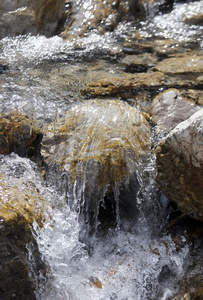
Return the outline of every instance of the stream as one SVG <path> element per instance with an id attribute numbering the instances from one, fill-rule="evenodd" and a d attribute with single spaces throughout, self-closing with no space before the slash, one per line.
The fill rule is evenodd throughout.
<path id="1" fill-rule="evenodd" d="M 26 182 L 32 181 L 49 204 L 44 213 L 45 222 L 41 229 L 36 222 L 33 223 L 33 231 L 43 260 L 48 267 L 47 274 L 35 274 L 39 283 L 36 295 L 36 300 L 166 300 L 173 299 L 179 289 L 179 284 L 188 268 L 192 265 L 194 259 L 191 244 L 187 242 L 183 234 L 178 235 L 181 247 L 177 247 L 174 236 L 164 230 L 168 224 L 173 208 L 168 200 L 159 190 L 156 184 L 156 160 L 153 154 L 137 162 L 136 180 L 124 182 L 122 193 L 116 183 L 114 192 L 115 210 L 111 220 L 106 222 L 96 214 L 97 223 L 91 235 L 80 238 L 86 227 L 81 220 L 78 210 L 73 208 L 70 203 L 80 202 L 85 186 L 85 176 L 74 182 L 74 192 L 68 189 L 64 174 L 50 167 L 44 181 L 42 177 L 42 167 L 39 157 L 21 157 L 14 153 L 1 157 L 0 175 L 5 173 L 9 184 L 23 187 Z M 64 40 L 60 35 L 49 38 L 41 35 L 37 36 L 30 35 L 4 38 L 0 41 L 0 113 L 8 113 L 15 110 L 30 117 L 46 138 L 54 136 L 59 128 L 65 124 L 65 115 L 73 105 L 88 100 L 89 96 L 85 96 L 80 92 L 96 76 L 103 76 L 107 73 L 118 76 L 124 71 L 119 61 L 126 41 L 130 42 L 133 33 L 140 34 L 143 40 L 172 39 L 177 41 L 176 48 L 182 43 L 194 44 L 203 50 L 202 33 L 202 26 L 194 25 L 190 26 L 182 21 L 184 12 L 202 10 L 203 0 L 192 3 L 176 3 L 172 11 L 165 14 L 157 14 L 155 5 L 147 4 L 148 15 L 147 20 L 127 22 L 121 22 L 113 32 L 107 32 L 102 35 L 95 29 L 84 37 Z M 137 204 L 135 214 L 129 218 L 121 217 L 120 203 L 125 202 L 125 197 L 135 197 Z M 126 101 L 140 111 L 145 111 L 149 105 L 148 99 L 144 102 L 138 99 L 136 93 L 136 101 L 133 92 L 117 96 L 120 101 Z M 152 96 L 163 90 L 162 86 L 152 90 Z M 78 5 L 86 7 L 89 1 L 83 0 Z M 198 273 L 202 263 L 192 273 Z M 157 140 L 152 131 L 151 139 Z M 94 171 L 91 179 L 94 181 Z M 97 208 L 99 212 L 101 202 Z M 91 110 L 89 116 L 91 121 Z"/>

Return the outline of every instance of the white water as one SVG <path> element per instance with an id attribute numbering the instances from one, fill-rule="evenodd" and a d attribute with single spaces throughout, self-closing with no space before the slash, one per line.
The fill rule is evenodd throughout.
<path id="1" fill-rule="evenodd" d="M 111 228 L 104 234 L 91 237 L 87 246 L 79 240 L 80 226 L 78 214 L 67 205 L 67 197 L 66 190 L 49 182 L 43 182 L 36 165 L 25 158 L 20 158 L 16 155 L 12 155 L 1 158 L 0 172 L 7 174 L 7 179 L 10 185 L 23 186 L 28 180 L 33 182 L 49 203 L 49 208 L 45 211 L 46 222 L 41 230 L 33 223 L 33 228 L 43 259 L 50 267 L 50 271 L 47 275 L 48 281 L 45 285 L 43 277 L 36 295 L 37 300 L 145 300 L 161 300 L 168 299 L 174 295 L 178 286 L 178 281 L 183 275 L 188 262 L 189 250 L 187 245 L 177 252 L 176 246 L 170 236 L 161 234 L 159 229 L 164 227 L 164 221 L 167 217 L 167 199 L 160 202 L 156 199 L 157 189 L 154 180 L 155 172 L 153 159 L 140 167 L 137 174 L 140 187 L 137 200 L 139 212 L 135 217 L 135 221 L 130 223 L 120 220 L 119 211 L 117 206 L 117 219 L 122 225 L 120 230 Z M 10 38 L 6 38 L 0 41 L 1 52 L 0 57 L 0 63 L 8 65 L 9 72 L 1 76 L 0 112 L 14 109 L 33 116 L 42 127 L 51 121 L 57 122 L 59 117 L 68 109 L 70 104 L 74 101 L 80 100 L 80 95 L 76 93 L 73 95 L 63 88 L 52 86 L 52 82 L 48 80 L 49 70 L 47 64 L 55 62 L 68 60 L 67 66 L 73 53 L 77 58 L 85 56 L 87 52 L 98 50 L 120 53 L 121 49 L 117 41 L 117 37 L 126 38 L 126 31 L 136 31 L 136 27 L 128 23 L 124 23 L 119 25 L 114 34 L 110 33 L 100 36 L 97 32 L 93 32 L 86 38 L 71 42 L 63 41 L 61 37 L 46 38 L 42 36 L 33 37 L 29 36 Z M 180 40 L 188 40 L 199 35 L 202 30 L 202 26 L 189 27 L 183 23 L 182 17 L 188 9 L 202 9 L 203 0 L 198 3 L 179 5 L 169 14 L 155 17 L 153 22 L 143 24 L 139 31 L 143 37 L 158 36 Z M 78 84 L 77 64 L 65 70 L 65 74 L 75 79 L 76 85 Z M 84 50 L 74 50 L 78 43 Z M 61 178 L 57 176 L 56 181 L 60 182 Z M 42 75 L 43 66 L 47 68 Z M 84 180 L 79 188 L 83 188 Z M 97 286 L 93 283 L 97 281 Z M 52 177 L 56 176 L 53 172 Z"/>

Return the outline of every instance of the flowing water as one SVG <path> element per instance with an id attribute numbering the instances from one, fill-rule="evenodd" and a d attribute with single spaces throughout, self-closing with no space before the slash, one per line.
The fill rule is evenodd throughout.
<path id="1" fill-rule="evenodd" d="M 167 223 L 170 210 L 169 201 L 159 192 L 155 183 L 156 163 L 153 156 L 138 164 L 137 177 L 139 188 L 136 192 L 137 210 L 133 220 L 120 219 L 119 201 L 125 201 L 125 194 L 134 193 L 132 183 L 126 183 L 121 196 L 119 188 L 115 185 L 114 195 L 116 203 L 116 226 L 111 226 L 103 231 L 95 229 L 95 233 L 85 241 L 80 239 L 81 224 L 78 213 L 67 204 L 72 196 L 76 202 L 80 193 L 75 194 L 68 194 L 63 174 L 55 173 L 54 169 L 50 171 L 46 182 L 42 180 L 38 166 L 27 158 L 21 158 L 17 155 L 1 157 L 1 163 L 0 172 L 7 173 L 7 180 L 13 184 L 21 185 L 28 180 L 33 182 L 50 204 L 45 213 L 46 220 L 42 229 L 38 228 L 37 224 L 33 224 L 33 230 L 44 261 L 50 268 L 46 278 L 39 276 L 40 285 L 36 294 L 37 300 L 89 300 L 93 299 L 102 300 L 139 300 L 172 299 L 178 288 L 178 282 L 182 278 L 191 258 L 189 248 L 182 235 L 181 242 L 184 246 L 177 251 L 177 246 L 170 235 L 162 232 Z M 201 26 L 189 26 L 182 22 L 182 17 L 186 11 L 201 9 L 203 1 L 197 3 L 177 4 L 172 12 L 164 15 L 154 15 L 154 11 L 149 7 L 149 20 L 138 24 L 132 23 L 120 23 L 115 31 L 101 35 L 96 31 L 92 32 L 84 38 L 69 40 L 64 40 L 58 36 L 47 38 L 43 36 L 21 36 L 13 38 L 5 38 L 0 41 L 1 52 L 0 57 L 1 70 L 0 81 L 0 111 L 5 113 L 15 110 L 28 115 L 34 119 L 37 127 L 46 132 L 50 123 L 54 124 L 55 131 L 64 121 L 65 114 L 73 103 L 83 101 L 80 90 L 92 77 L 90 70 L 93 68 L 96 60 L 102 61 L 102 66 L 107 72 L 118 75 L 121 69 L 116 61 L 122 50 L 122 44 L 131 32 L 139 32 L 144 38 L 157 37 L 188 41 L 195 40 L 201 43 L 200 38 L 202 30 Z M 75 188 L 79 191 L 84 190 L 85 180 L 75 181 Z M 79 1 L 85 8 L 90 1 Z"/>

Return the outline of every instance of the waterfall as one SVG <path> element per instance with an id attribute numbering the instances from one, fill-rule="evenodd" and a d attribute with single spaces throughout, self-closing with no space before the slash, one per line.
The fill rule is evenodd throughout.
<path id="1" fill-rule="evenodd" d="M 128 20 L 121 19 L 111 31 L 101 23 L 100 31 L 92 26 L 84 35 L 76 36 L 80 26 L 71 27 L 71 38 L 64 39 L 60 36 L 46 37 L 42 35 L 33 36 L 29 34 L 12 37 L 5 37 L 0 40 L 0 111 L 1 117 L 15 111 L 31 120 L 37 135 L 41 140 L 36 141 L 37 151 L 25 152 L 23 158 L 14 153 L 0 155 L 0 195 L 6 204 L 10 195 L 10 190 L 17 194 L 22 192 L 26 199 L 34 199 L 36 214 L 29 227 L 35 242 L 26 244 L 26 253 L 29 263 L 29 278 L 36 282 L 35 300 L 166 300 L 175 299 L 189 267 L 195 261 L 191 274 L 201 274 L 201 266 L 196 265 L 201 256 L 198 237 L 197 245 L 187 237 L 188 224 L 171 226 L 181 219 L 179 212 L 159 189 L 156 183 L 157 168 L 154 150 L 160 137 L 154 133 L 148 110 L 155 95 L 171 87 L 180 88 L 187 93 L 194 85 L 195 97 L 201 89 L 201 78 L 195 73 L 187 80 L 185 75 L 163 73 L 155 70 L 157 62 L 177 55 L 182 56 L 202 47 L 202 25 L 195 24 L 191 26 L 184 21 L 185 14 L 189 11 L 194 12 L 201 9 L 203 1 L 192 3 L 175 3 L 172 10 L 162 14 L 158 11 L 158 5 L 151 2 L 145 5 L 150 11 L 145 19 L 139 20 L 133 17 Z M 88 158 L 91 146 L 93 133 L 99 129 L 120 123 L 114 137 L 114 131 L 109 131 L 108 138 L 119 142 L 117 150 L 110 143 L 109 156 L 101 151 L 106 165 L 111 163 L 111 154 L 119 149 L 123 165 L 116 166 L 121 173 L 117 178 L 108 173 L 111 167 L 103 172 L 109 179 L 98 184 L 101 174 L 99 168 L 104 167 L 98 158 L 85 159 L 70 156 L 83 150 Z M 81 20 L 82 25 L 88 20 L 93 18 L 91 8 L 94 1 L 93 0 L 66 1 L 67 11 L 71 6 L 74 10 L 76 21 Z M 148 126 L 150 135 L 146 148 L 142 145 L 144 141 L 142 129 L 137 135 L 141 141 L 141 151 L 133 140 L 135 128 L 139 128 L 141 120 Z M 121 133 L 127 122 L 121 119 L 128 115 L 127 107 L 134 110 L 140 119 L 132 124 L 125 137 L 121 140 Z M 87 118 L 78 124 L 75 118 L 67 133 L 63 131 L 73 107 L 79 116 L 86 113 Z M 76 144 L 76 139 L 84 142 L 80 128 L 84 128 L 85 133 L 91 128 L 87 145 Z M 117 110 L 107 111 L 107 106 L 119 106 L 117 102 L 122 103 L 126 115 L 117 114 Z M 114 1 L 113 6 L 116 10 L 122 1 Z M 76 171 L 71 173 L 69 163 L 74 165 Z M 103 110 L 97 116 L 98 102 Z M 42 214 L 40 223 L 37 219 L 38 212 Z M 93 103 L 88 108 L 84 103 Z M 122 152 L 126 140 L 127 148 Z M 161 79 L 156 81 L 157 72 Z M 98 119 L 101 127 L 96 127 Z M 45 160 L 50 154 L 50 162 Z M 25 217 L 30 217 L 29 210 Z M 37 259 L 34 255 L 39 250 Z M 138 151 L 144 152 L 139 156 Z M 105 148 L 101 142 L 101 149 Z M 82 105 L 84 110 L 79 110 Z"/>

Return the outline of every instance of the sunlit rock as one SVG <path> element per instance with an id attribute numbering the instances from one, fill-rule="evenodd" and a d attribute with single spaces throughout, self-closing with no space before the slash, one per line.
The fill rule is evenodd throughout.
<path id="1" fill-rule="evenodd" d="M 165 73 L 166 74 L 181 74 L 188 75 L 188 81 L 191 75 L 198 77 L 199 76 L 198 74 L 203 72 L 203 55 L 193 54 L 194 53 L 190 53 L 182 55 L 181 54 L 164 60 L 158 63 L 154 68 L 154 70 Z"/>
<path id="2" fill-rule="evenodd" d="M 1 156 L 0 167 L 0 299 L 36 299 L 35 293 L 34 293 L 37 288 L 37 278 L 35 277 L 38 272 L 44 272 L 45 266 L 40 257 L 39 251 L 31 229 L 32 224 L 35 220 L 39 227 L 43 224 L 42 216 L 46 201 L 45 200 L 35 184 L 29 180 L 30 171 L 23 168 L 27 167 L 16 160 L 16 161 L 13 165 L 7 166 L 4 160 L 4 156 Z M 23 177 L 23 173 L 26 177 L 26 178 Z"/>
<path id="3" fill-rule="evenodd" d="M 14 0 L 14 1 L 0 0 L 0 38 L 8 36 L 13 36 L 25 34 L 29 34 L 29 33 L 34 35 L 39 34 L 43 34 L 47 36 L 53 35 L 59 28 L 60 22 L 62 22 L 64 18 L 65 6 L 65 0 L 60 0 L 56 1 L 52 0 L 35 1 L 27 0 L 20 1 Z"/>
<path id="4" fill-rule="evenodd" d="M 86 102 L 72 106 L 66 115 L 66 121 L 65 125 L 61 127 L 58 133 L 52 133 L 52 136 L 44 136 L 42 148 L 42 154 L 46 163 L 50 166 L 54 164 L 60 166 L 60 168 L 66 172 L 71 188 L 75 206 L 79 201 L 80 211 L 84 211 L 95 216 L 98 212 L 98 203 L 103 200 L 105 196 L 113 193 L 119 195 L 119 184 L 128 180 L 131 176 L 136 175 L 137 163 L 140 158 L 149 155 L 150 135 L 150 126 L 140 112 L 126 103 L 116 100 L 88 100 Z M 137 200 L 131 196 L 135 206 Z"/>
<path id="5" fill-rule="evenodd" d="M 185 23 L 189 24 L 190 25 L 203 25 L 203 5 L 202 1 L 197 1 L 194 3 L 190 3 L 186 12 L 185 11 L 184 19 Z"/>
<path id="6" fill-rule="evenodd" d="M 157 162 L 157 181 L 162 191 L 170 200 L 174 201 L 182 212 L 198 220 L 203 221 L 203 198 L 202 194 L 203 178 L 203 132 L 203 109 L 201 109 L 190 117 L 190 118 L 182 122 L 174 128 L 158 146 L 156 150 Z"/>
<path id="7" fill-rule="evenodd" d="M 153 88 L 162 86 L 166 80 L 165 75 L 159 72 L 149 73 L 135 73 L 137 74 L 124 73 L 119 76 L 113 74 L 107 73 L 103 73 L 100 79 L 94 79 L 81 90 L 82 93 L 94 97 L 94 96 L 115 95 L 123 91 L 128 91 L 134 88 L 140 89 L 145 88 Z"/>
<path id="8" fill-rule="evenodd" d="M 187 119 L 193 114 L 199 110 L 199 108 L 193 104 L 187 103 L 178 90 L 174 89 L 170 89 L 158 95 L 153 101 L 150 109 L 150 113 L 152 117 L 152 121 L 156 126 L 155 128 L 157 133 L 167 133 L 178 125 L 178 124 Z"/>
<path id="9" fill-rule="evenodd" d="M 21 155 L 25 155 L 29 150 L 31 146 L 36 139 L 37 137 L 37 133 L 32 122 L 28 117 L 24 116 L 17 112 L 13 112 L 9 114 L 1 114 L 0 117 L 0 154 L 8 154 L 12 152 L 13 152 L 17 153 Z"/>
<path id="10" fill-rule="evenodd" d="M 134 0 L 129 0 L 125 1 L 123 0 L 115 1 L 109 0 L 105 1 L 97 0 L 92 1 L 82 1 L 81 3 L 73 4 L 71 10 L 72 8 L 72 16 L 71 13 L 67 21 L 66 29 L 62 34 L 63 37 L 69 37 L 82 36 L 92 30 L 97 30 L 101 33 L 104 33 L 106 31 L 113 31 L 121 20 L 132 20 L 138 17 L 145 15 L 144 7 L 142 1 Z"/>

